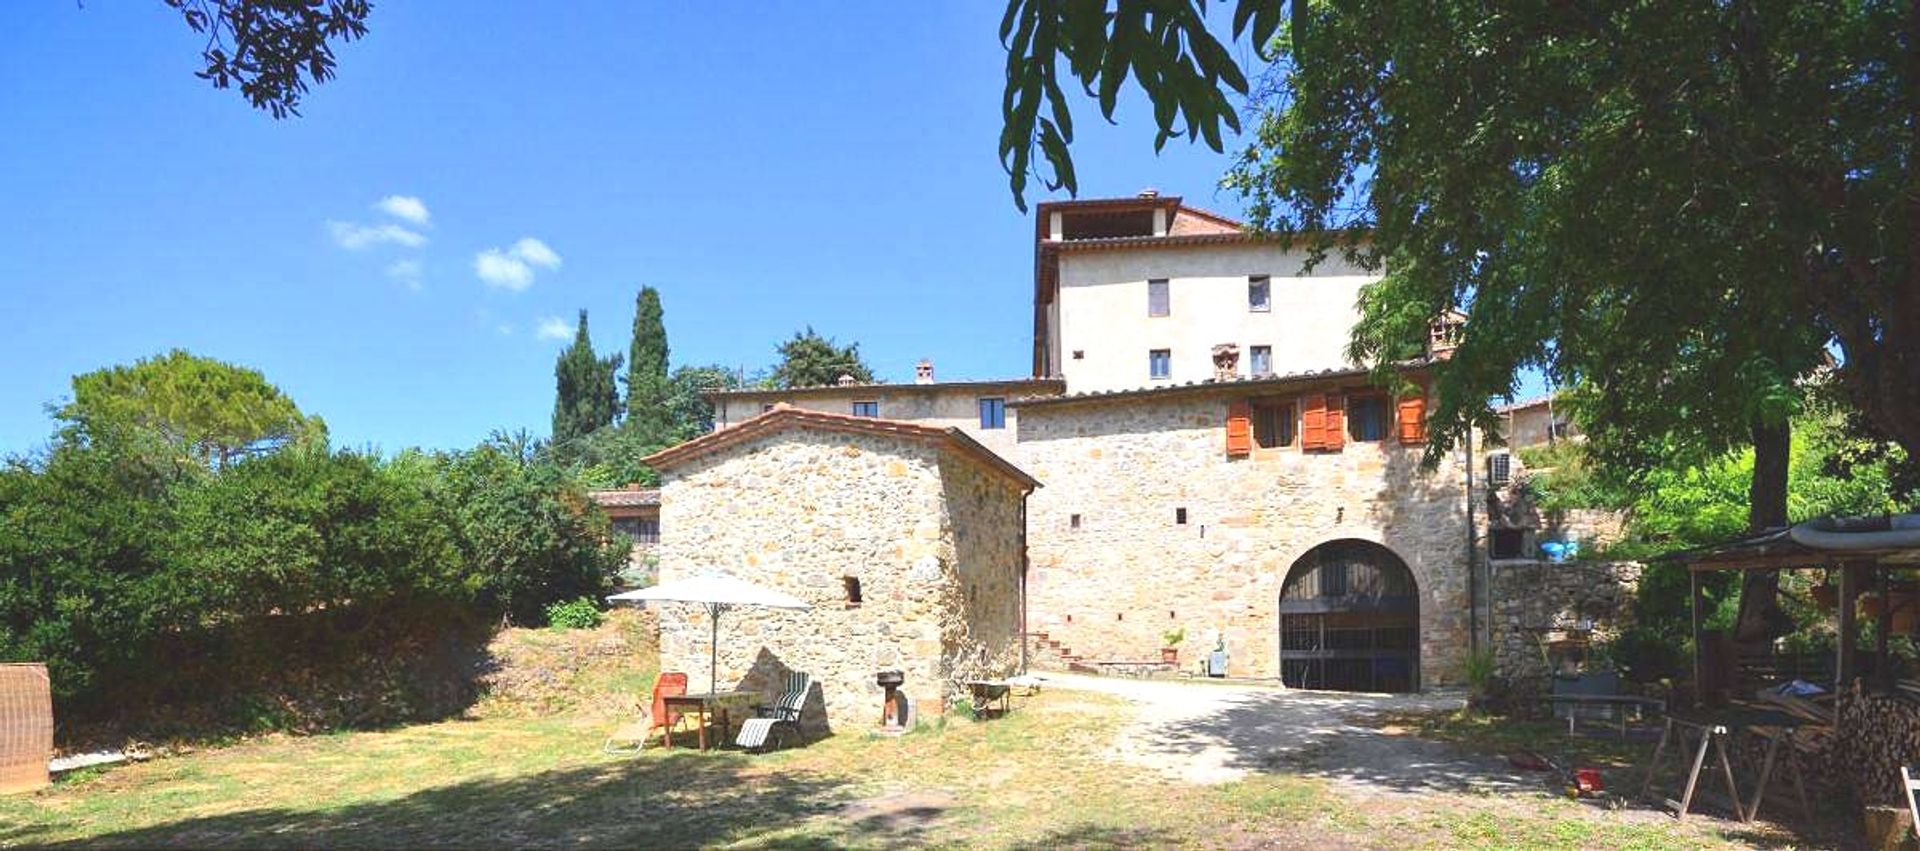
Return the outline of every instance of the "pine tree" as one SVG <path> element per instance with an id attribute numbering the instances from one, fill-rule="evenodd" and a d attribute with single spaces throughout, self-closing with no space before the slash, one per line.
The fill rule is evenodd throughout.
<path id="1" fill-rule="evenodd" d="M 615 378 L 624 358 L 617 354 L 604 359 L 595 356 L 589 334 L 587 311 L 581 310 L 575 339 L 560 355 L 556 363 L 556 397 L 552 428 L 552 445 L 563 453 L 570 444 L 613 422 L 619 413 L 620 401 Z"/>
<path id="2" fill-rule="evenodd" d="M 646 285 L 638 294 L 628 361 L 626 408 L 626 425 L 646 443 L 671 443 L 677 437 L 669 404 L 670 388 L 668 367 L 669 350 L 659 293 L 655 288 Z"/>
<path id="3" fill-rule="evenodd" d="M 774 369 L 771 378 L 774 385 L 781 388 L 835 385 L 841 376 L 850 376 L 858 383 L 873 383 L 873 371 L 860 359 L 857 342 L 841 347 L 834 340 L 821 336 L 810 326 L 803 332 L 797 332 L 794 337 L 778 346 L 781 363 Z"/>

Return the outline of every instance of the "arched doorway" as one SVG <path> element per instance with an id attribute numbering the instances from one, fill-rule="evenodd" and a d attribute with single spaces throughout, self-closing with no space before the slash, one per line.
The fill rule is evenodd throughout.
<path id="1" fill-rule="evenodd" d="M 1291 687 L 1349 691 L 1404 692 L 1418 690 L 1419 616 L 1417 586 L 1407 565 L 1388 548 L 1371 542 L 1350 539 L 1325 542 L 1302 555 L 1289 570 L 1279 601 L 1280 664 L 1283 683 Z"/>

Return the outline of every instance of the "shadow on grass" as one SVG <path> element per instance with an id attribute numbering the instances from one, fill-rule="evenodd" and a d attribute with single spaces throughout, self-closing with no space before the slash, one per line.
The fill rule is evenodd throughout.
<path id="1" fill-rule="evenodd" d="M 832 846 L 886 842 L 914 826 L 886 820 L 807 819 L 839 812 L 845 799 L 841 782 L 805 772 L 768 773 L 738 754 L 670 753 L 509 778 L 475 780 L 418 790 L 390 800 L 361 801 L 330 808 L 317 799 L 313 809 L 278 807 L 186 818 L 147 827 L 102 833 L 69 845 L 133 847 L 170 846 L 213 847 L 415 847 L 628 846 L 681 848 L 764 839 L 785 846 Z M 47 843 L 49 828 L 0 828 L 0 843 Z M 337 790 L 314 788 L 316 799 Z"/>

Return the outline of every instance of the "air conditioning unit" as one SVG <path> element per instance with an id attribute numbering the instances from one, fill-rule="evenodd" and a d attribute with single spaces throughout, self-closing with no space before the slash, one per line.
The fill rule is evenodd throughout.
<path id="1" fill-rule="evenodd" d="M 1512 473 L 1512 461 L 1510 453 L 1504 452 L 1498 452 L 1487 455 L 1487 478 L 1489 487 L 1503 487 L 1511 483 Z"/>

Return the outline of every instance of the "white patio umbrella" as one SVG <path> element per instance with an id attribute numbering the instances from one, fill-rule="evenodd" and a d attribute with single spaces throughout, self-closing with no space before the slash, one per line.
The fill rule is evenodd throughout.
<path id="1" fill-rule="evenodd" d="M 809 609 L 810 604 L 785 593 L 724 575 L 704 575 L 607 596 L 608 601 L 677 602 L 703 604 L 709 612 L 712 631 L 710 643 L 710 670 L 709 691 L 717 691 L 717 632 L 720 614 L 735 607 L 752 606 L 788 609 Z"/>

